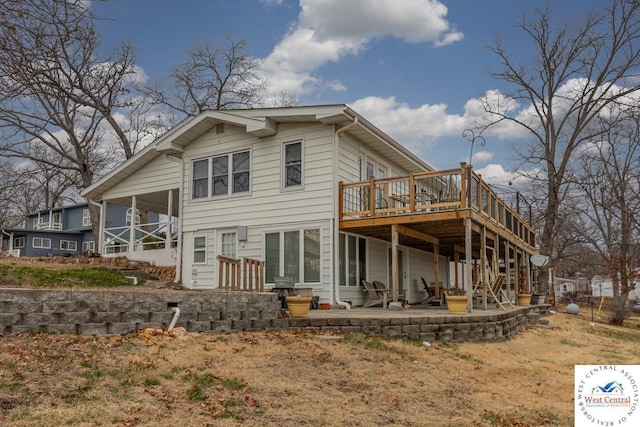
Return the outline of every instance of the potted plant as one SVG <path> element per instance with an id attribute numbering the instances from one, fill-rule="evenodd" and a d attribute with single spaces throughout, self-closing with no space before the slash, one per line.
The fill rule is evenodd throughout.
<path id="1" fill-rule="evenodd" d="M 309 296 L 302 296 L 299 295 L 295 296 L 287 296 L 286 301 L 290 317 L 295 318 L 302 318 L 307 317 L 310 309 L 311 301 L 313 297 Z"/>
<path id="2" fill-rule="evenodd" d="M 521 284 L 519 289 L 519 293 L 517 295 L 518 305 L 521 306 L 530 306 L 531 304 L 531 300 L 532 296 L 530 293 L 526 293 L 526 290 L 524 284 Z"/>
<path id="3" fill-rule="evenodd" d="M 447 289 L 447 295 L 446 300 L 447 306 L 449 313 L 454 314 L 463 314 L 467 313 L 468 298 L 464 289 L 456 287 Z"/>

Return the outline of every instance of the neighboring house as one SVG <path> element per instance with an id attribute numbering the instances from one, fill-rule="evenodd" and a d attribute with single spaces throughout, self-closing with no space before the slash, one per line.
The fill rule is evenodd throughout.
<path id="1" fill-rule="evenodd" d="M 554 282 L 554 294 L 557 300 L 568 298 L 575 298 L 578 294 L 583 295 L 590 293 L 588 280 L 585 278 L 576 278 L 572 279 L 559 277 L 555 277 Z"/>
<path id="2" fill-rule="evenodd" d="M 96 247 L 93 236 L 88 204 L 83 203 L 74 205 L 43 210 L 27 215 L 25 228 L 13 228 L 3 229 L 0 234 L 2 239 L 2 250 L 16 256 L 32 257 L 51 256 L 69 256 L 96 252 Z M 125 227 L 131 220 L 131 209 L 125 206 L 111 205 L 106 213 L 105 222 Z M 121 250 L 121 243 L 114 240 L 107 245 L 108 251 L 114 253 Z M 158 219 L 158 214 L 147 214 L 152 218 Z M 140 221 L 139 211 L 135 221 Z"/>
<path id="3" fill-rule="evenodd" d="M 218 257 L 247 258 L 265 261 L 265 283 L 270 287 L 278 276 L 293 277 L 297 287 L 309 288 L 324 301 L 360 304 L 366 299 L 361 280 L 378 280 L 406 294 L 410 302 L 420 302 L 426 295 L 421 282 L 449 283 L 449 262 L 464 262 L 469 266 L 467 279 L 455 277 L 456 282 L 470 290 L 472 255 L 484 247 L 481 238 L 519 266 L 528 266 L 528 257 L 535 253 L 535 233 L 526 221 L 496 198 L 495 193 L 465 164 L 446 171 L 437 171 L 345 105 L 218 111 L 207 111 L 185 120 L 81 193 L 87 198 L 100 202 L 107 211 L 113 205 L 162 213 L 169 234 L 156 250 L 141 251 L 132 237 L 139 227 L 131 225 L 128 230 L 117 230 L 102 221 L 100 227 L 103 238 L 97 250 L 107 256 L 110 242 L 121 238 L 128 257 L 176 267 L 176 279 L 193 289 L 216 288 L 221 273 Z"/>
<path id="4" fill-rule="evenodd" d="M 591 282 L 592 295 L 595 296 L 614 297 L 614 292 L 613 282 L 611 277 L 603 275 L 596 275 L 592 277 Z M 640 283 L 636 283 L 635 288 L 629 292 L 629 298 L 632 300 L 640 301 Z"/>

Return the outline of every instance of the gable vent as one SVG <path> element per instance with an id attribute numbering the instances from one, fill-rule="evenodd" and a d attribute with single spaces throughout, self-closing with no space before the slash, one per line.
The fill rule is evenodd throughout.
<path id="1" fill-rule="evenodd" d="M 224 133 L 224 123 L 218 123 L 216 126 L 216 134 L 220 134 Z"/>

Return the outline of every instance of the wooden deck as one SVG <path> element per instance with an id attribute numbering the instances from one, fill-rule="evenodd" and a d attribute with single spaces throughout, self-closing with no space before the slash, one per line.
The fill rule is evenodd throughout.
<path id="1" fill-rule="evenodd" d="M 392 237 L 392 226 L 399 226 L 400 245 L 431 251 L 436 243 L 439 247 L 439 254 L 453 258 L 456 251 L 464 252 L 466 231 L 465 219 L 471 218 L 472 246 L 474 253 L 479 254 L 482 246 L 482 235 L 485 231 L 487 239 L 494 241 L 499 239 L 509 242 L 512 246 L 529 254 L 535 254 L 535 231 L 530 224 L 530 212 L 521 212 L 521 206 L 511 206 L 504 200 L 467 165 L 461 164 L 461 168 L 412 174 L 408 176 L 339 184 L 339 217 L 341 230 L 389 241 Z"/>

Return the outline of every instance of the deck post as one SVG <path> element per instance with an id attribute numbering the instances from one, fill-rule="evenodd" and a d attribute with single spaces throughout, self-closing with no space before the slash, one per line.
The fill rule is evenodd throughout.
<path id="1" fill-rule="evenodd" d="M 434 243 L 434 269 L 435 291 L 435 295 L 440 295 L 440 291 L 439 270 L 439 245 L 438 243 Z"/>
<path id="2" fill-rule="evenodd" d="M 409 177 L 409 212 L 414 214 L 415 210 L 415 191 L 414 176 L 414 172 L 410 172 Z"/>
<path id="3" fill-rule="evenodd" d="M 398 289 L 399 285 L 398 270 L 398 252 L 399 235 L 398 226 L 394 223 L 391 228 L 392 232 L 392 271 L 392 294 L 393 302 L 397 302 L 399 293 Z"/>
<path id="4" fill-rule="evenodd" d="M 487 286 L 489 286 L 488 281 L 489 283 L 488 276 L 487 278 L 489 268 L 487 259 L 486 232 L 486 228 L 484 225 L 481 230 L 481 270 L 480 279 L 482 286 L 482 306 L 485 311 L 487 308 Z"/>
<path id="5" fill-rule="evenodd" d="M 470 217 L 464 218 L 465 224 L 465 254 L 466 262 L 464 274 L 465 289 L 467 294 L 471 296 L 473 291 L 472 286 L 472 221 Z M 472 298 L 468 298 L 467 312 L 473 312 Z"/>

